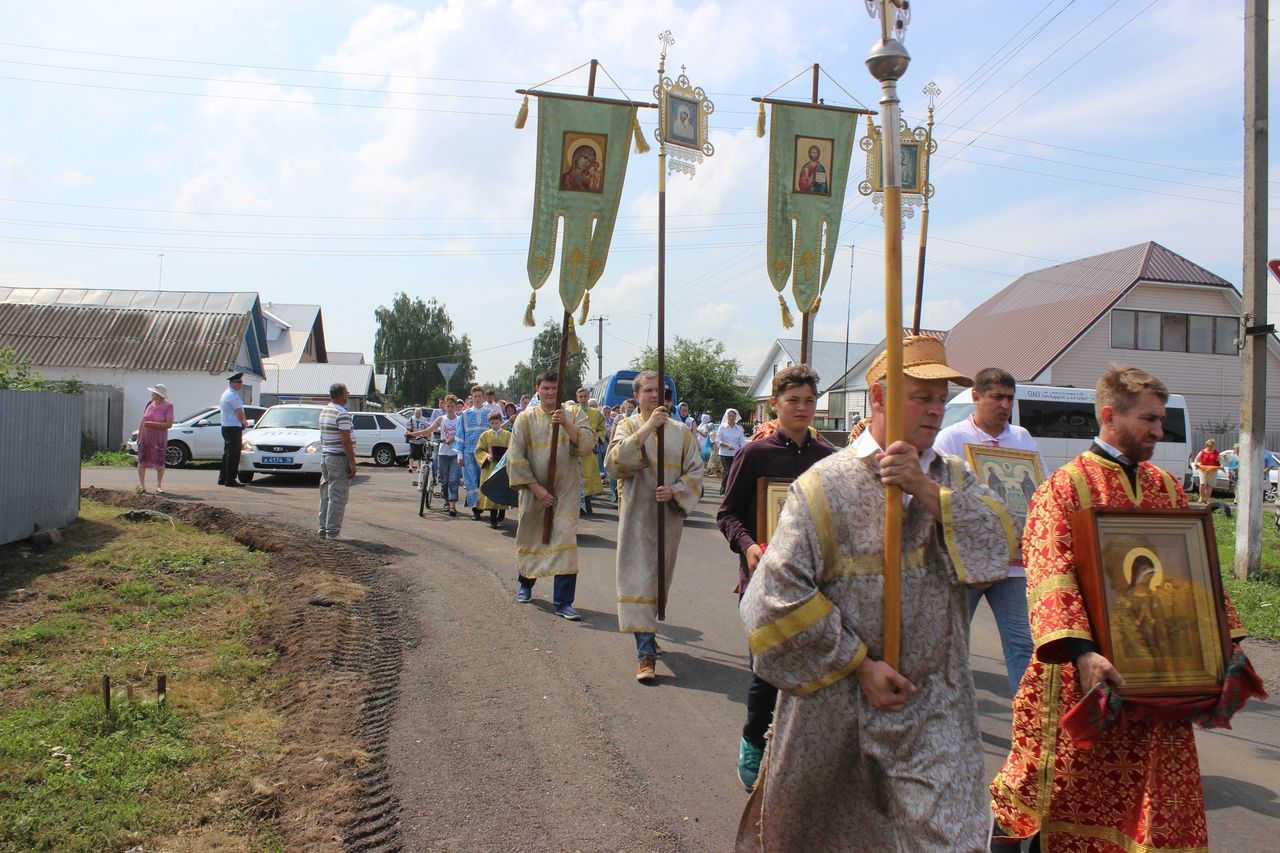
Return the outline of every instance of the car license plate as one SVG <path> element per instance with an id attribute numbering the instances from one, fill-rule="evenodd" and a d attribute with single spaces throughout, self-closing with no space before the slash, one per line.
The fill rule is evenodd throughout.
<path id="1" fill-rule="evenodd" d="M 261 458 L 263 464 L 280 464 L 287 465 L 293 463 L 293 458 L 286 456 L 265 456 Z"/>

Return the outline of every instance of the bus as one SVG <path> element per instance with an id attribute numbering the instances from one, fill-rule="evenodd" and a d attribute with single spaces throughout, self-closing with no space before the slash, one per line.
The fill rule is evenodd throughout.
<path id="1" fill-rule="evenodd" d="M 640 371 L 632 370 L 621 370 L 599 379 L 590 390 L 590 394 L 602 409 L 606 405 L 616 409 L 627 399 L 633 397 L 633 381 Z M 678 403 L 679 399 L 676 395 L 676 385 L 669 375 L 665 377 L 667 388 L 674 403 Z"/>
<path id="2" fill-rule="evenodd" d="M 1046 474 L 1051 473 L 1087 449 L 1098 434 L 1098 424 L 1094 405 L 1095 389 L 1061 386 L 1018 385 L 1010 422 L 1028 430 L 1035 441 L 1047 468 Z M 1162 436 L 1150 461 L 1182 481 L 1188 469 L 1188 452 L 1189 420 L 1185 397 L 1172 393 L 1167 402 Z M 966 419 L 975 409 L 970 390 L 965 388 L 946 405 L 942 428 Z"/>

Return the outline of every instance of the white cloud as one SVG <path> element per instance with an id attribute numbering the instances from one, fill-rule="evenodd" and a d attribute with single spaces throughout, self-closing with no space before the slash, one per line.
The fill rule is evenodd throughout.
<path id="1" fill-rule="evenodd" d="M 93 179 L 78 170 L 68 170 L 55 175 L 52 179 L 53 183 L 61 187 L 72 188 L 82 186 L 91 182 Z"/>

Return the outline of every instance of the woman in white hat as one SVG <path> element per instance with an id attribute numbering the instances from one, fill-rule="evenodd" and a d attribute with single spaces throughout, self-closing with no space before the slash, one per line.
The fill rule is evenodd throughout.
<path id="1" fill-rule="evenodd" d="M 158 383 L 147 388 L 151 397 L 144 411 L 138 432 L 138 494 L 146 493 L 145 482 L 145 471 L 150 468 L 156 471 L 156 494 L 163 494 L 163 479 L 165 471 L 168 433 L 173 424 L 174 416 L 173 406 L 167 399 L 167 389 L 164 384 Z"/>

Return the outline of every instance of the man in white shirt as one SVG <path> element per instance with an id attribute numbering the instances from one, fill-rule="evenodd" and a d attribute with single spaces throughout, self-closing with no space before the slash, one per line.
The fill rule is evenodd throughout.
<path id="1" fill-rule="evenodd" d="M 1003 369 L 990 367 L 976 373 L 971 393 L 976 409 L 969 417 L 942 430 L 934 443 L 934 450 L 965 459 L 964 445 L 971 444 L 1039 452 L 1034 440 L 1025 428 L 1009 423 L 1017 387 L 1013 376 Z M 1011 692 L 1015 693 L 1034 649 L 1027 610 L 1025 568 L 1019 551 L 1011 563 L 1008 578 L 983 590 L 971 589 L 969 593 L 971 620 L 981 599 L 986 598 L 997 621 Z M 1018 540 L 1022 537 L 1026 514 L 1010 513 Z M 981 472 L 975 472 L 983 483 Z"/>

